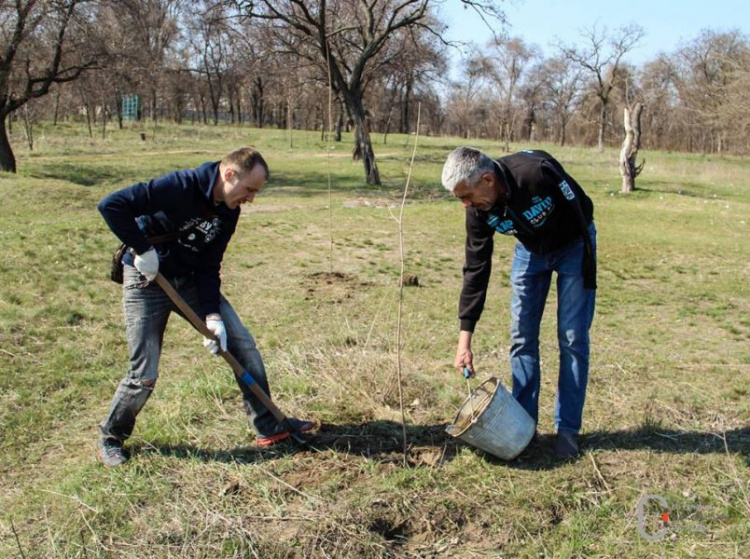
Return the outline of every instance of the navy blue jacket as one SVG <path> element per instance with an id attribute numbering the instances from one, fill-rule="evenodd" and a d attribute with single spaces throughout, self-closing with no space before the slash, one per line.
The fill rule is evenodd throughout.
<path id="1" fill-rule="evenodd" d="M 539 150 L 526 150 L 497 159 L 496 173 L 506 189 L 506 196 L 498 200 L 488 212 L 469 207 L 466 211 L 466 259 L 463 271 L 464 281 L 459 303 L 460 329 L 472 332 L 483 311 L 491 270 L 494 233 L 498 233 L 515 236 L 529 251 L 538 254 L 547 254 L 583 237 L 586 246 L 582 271 L 585 287 L 596 289 L 596 266 L 587 230 L 593 218 L 593 203 L 580 186 L 549 153 Z"/>
<path id="2" fill-rule="evenodd" d="M 220 269 L 226 246 L 235 231 L 241 208 L 230 209 L 223 203 L 215 204 L 212 197 L 219 171 L 219 162 L 208 162 L 195 169 L 175 171 L 160 178 L 138 183 L 110 194 L 100 201 L 98 208 L 110 228 L 120 240 L 139 254 L 146 252 L 151 246 L 150 237 L 172 234 L 173 240 L 156 244 L 160 265 L 160 272 L 167 278 L 190 276 L 195 282 L 204 316 L 219 311 L 220 289 Z M 123 261 L 132 265 L 132 257 L 128 254 Z"/>

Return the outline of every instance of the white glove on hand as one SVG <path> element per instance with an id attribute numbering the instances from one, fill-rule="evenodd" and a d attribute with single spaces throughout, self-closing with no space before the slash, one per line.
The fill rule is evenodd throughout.
<path id="1" fill-rule="evenodd" d="M 134 267 L 150 282 L 156 278 L 159 270 L 159 259 L 156 251 L 153 247 L 142 254 L 134 256 Z"/>
<path id="2" fill-rule="evenodd" d="M 213 333 L 216 339 L 212 339 L 205 337 L 203 343 L 204 347 L 208 348 L 211 353 L 217 355 L 220 347 L 222 351 L 227 351 L 227 334 L 224 323 L 220 315 L 216 314 L 211 314 L 206 319 L 206 325 Z"/>

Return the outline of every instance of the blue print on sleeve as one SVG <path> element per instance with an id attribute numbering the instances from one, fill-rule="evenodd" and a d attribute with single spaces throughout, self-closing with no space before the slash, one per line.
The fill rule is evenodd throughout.
<path id="1" fill-rule="evenodd" d="M 566 199 L 570 201 L 575 198 L 575 194 L 569 185 L 566 180 L 562 180 L 558 186 L 561 191 Z"/>
<path id="2" fill-rule="evenodd" d="M 493 228 L 499 233 L 508 235 L 512 235 L 516 234 L 516 232 L 512 219 L 506 219 L 501 221 L 500 217 L 495 215 L 490 214 L 487 220 L 488 225 Z"/>

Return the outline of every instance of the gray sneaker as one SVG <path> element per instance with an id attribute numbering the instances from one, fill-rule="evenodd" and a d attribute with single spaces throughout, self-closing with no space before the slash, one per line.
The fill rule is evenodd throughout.
<path id="1" fill-rule="evenodd" d="M 129 457 L 122 444 L 119 440 L 110 438 L 100 438 L 98 445 L 98 456 L 104 465 L 111 467 L 116 467 L 126 463 Z"/>
<path id="2" fill-rule="evenodd" d="M 556 456 L 561 459 L 570 459 L 578 457 L 580 453 L 577 434 L 569 431 L 559 431 L 557 434 L 554 448 Z"/>

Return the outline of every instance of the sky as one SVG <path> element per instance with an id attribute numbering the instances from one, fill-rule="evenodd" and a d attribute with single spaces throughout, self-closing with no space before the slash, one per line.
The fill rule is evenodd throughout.
<path id="1" fill-rule="evenodd" d="M 671 53 L 681 45 L 699 36 L 701 30 L 727 31 L 736 29 L 750 35 L 750 0 L 513 0 L 505 0 L 500 5 L 510 25 L 508 35 L 521 37 L 526 43 L 538 45 L 547 57 L 556 52 L 552 45 L 558 39 L 567 44 L 583 44 L 580 31 L 596 25 L 598 29 L 607 28 L 610 32 L 629 24 L 639 24 L 645 31 L 645 35 L 636 48 L 623 59 L 637 66 L 654 59 L 660 53 Z M 441 19 L 449 25 L 447 38 L 484 45 L 491 37 L 491 32 L 474 11 L 463 9 L 460 0 L 448 0 L 440 8 Z M 460 53 L 453 52 L 454 75 Z"/>

